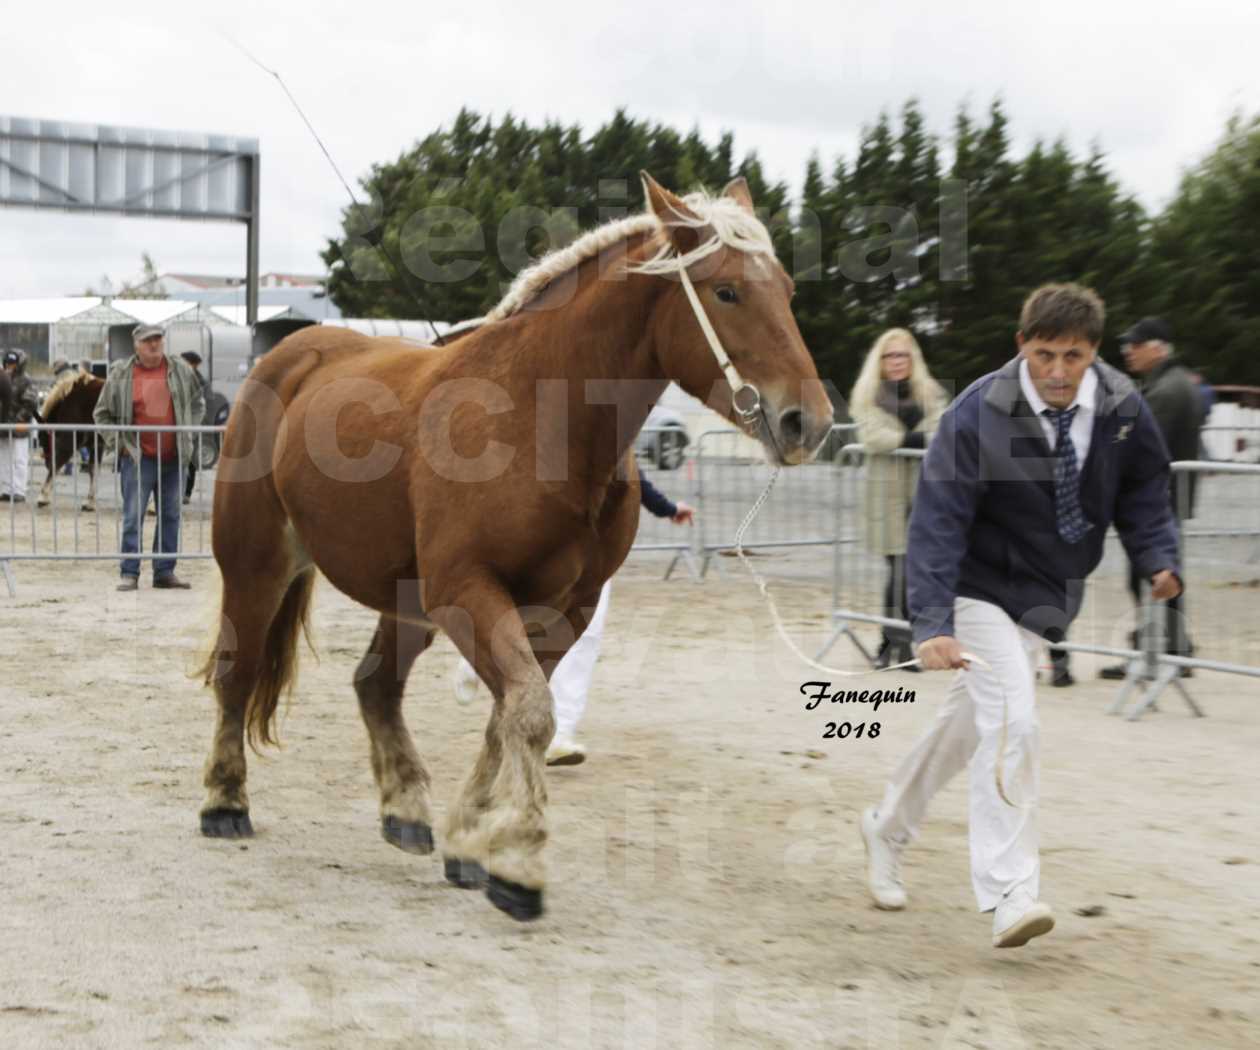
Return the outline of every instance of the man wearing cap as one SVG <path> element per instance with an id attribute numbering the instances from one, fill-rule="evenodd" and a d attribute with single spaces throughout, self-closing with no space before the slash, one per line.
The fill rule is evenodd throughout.
<path id="1" fill-rule="evenodd" d="M 1174 357 L 1171 326 L 1161 318 L 1147 316 L 1119 336 L 1126 369 L 1139 380 L 1139 388 L 1157 423 L 1173 461 L 1198 459 L 1199 454 L 1199 433 L 1204 418 L 1202 398 L 1191 372 Z M 1174 655 L 1188 656 L 1193 649 L 1187 634 L 1181 594 L 1168 602 L 1169 615 L 1166 651 Z M 1172 479 L 1170 497 L 1176 519 L 1194 516 L 1195 476 L 1191 474 L 1184 504 L 1178 500 L 1176 474 Z M 1126 678 L 1127 664 L 1123 662 L 1102 668 L 1100 677 L 1116 680 Z M 1142 576 L 1130 562 L 1129 587 L 1135 601 L 1140 603 Z M 1192 674 L 1188 668 L 1181 671 L 1183 677 Z"/>
<path id="2" fill-rule="evenodd" d="M 24 350 L 10 349 L 3 354 L 3 369 L 0 373 L 0 424 L 14 424 L 13 428 L 0 433 L 0 502 L 25 503 L 30 451 L 29 425 L 36 415 L 38 404 L 37 397 L 29 376 L 25 372 L 27 356 Z"/>
<path id="3" fill-rule="evenodd" d="M 165 352 L 164 331 L 158 326 L 139 325 L 133 333 L 134 355 L 112 365 L 94 412 L 96 425 L 147 426 L 193 426 L 201 424 L 205 408 L 200 382 L 186 362 Z M 157 499 L 158 522 L 153 552 L 173 555 L 179 548 L 183 470 L 192 458 L 195 435 L 187 433 L 175 435 L 150 431 L 120 432 L 105 434 L 106 448 L 116 447 L 124 501 L 123 554 L 140 552 L 142 525 L 150 498 Z M 189 585 L 175 576 L 175 558 L 153 559 L 153 587 L 160 589 L 187 589 Z M 140 572 L 140 559 L 124 557 L 121 563 L 121 591 L 136 591 Z"/>

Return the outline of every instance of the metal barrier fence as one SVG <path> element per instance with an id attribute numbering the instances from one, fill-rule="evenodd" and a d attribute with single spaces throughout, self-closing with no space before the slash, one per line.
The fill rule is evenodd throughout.
<path id="1" fill-rule="evenodd" d="M 1173 687 L 1196 715 L 1202 714 L 1182 676 L 1197 669 L 1260 677 L 1260 635 L 1250 625 L 1251 592 L 1260 587 L 1260 465 L 1199 461 L 1173 463 L 1176 507 L 1182 520 L 1181 536 L 1184 589 L 1181 612 L 1192 652 L 1167 653 L 1178 637 L 1172 618 L 1178 615 L 1165 603 L 1150 602 L 1149 587 L 1139 581 L 1140 595 L 1131 594 L 1128 559 L 1114 530 L 1107 536 L 1102 562 L 1083 586 L 1082 609 L 1059 650 L 1113 657 L 1119 662 L 1108 676 L 1124 679 L 1110 713 L 1125 711 L 1132 720 L 1151 708 L 1165 689 Z M 909 623 L 884 604 L 890 566 L 885 559 L 868 551 L 861 518 L 867 500 L 880 498 L 863 471 L 865 454 L 860 444 L 845 447 L 835 478 L 839 527 L 833 562 L 832 635 L 818 655 L 820 659 L 843 637 L 873 664 L 875 657 L 856 629 L 863 624 L 908 631 Z M 925 454 L 918 450 L 898 450 L 893 457 L 918 461 Z"/>
<path id="2" fill-rule="evenodd" d="M 686 443 L 677 427 L 662 428 L 643 428 L 636 439 L 635 446 L 640 475 L 648 480 L 674 502 L 682 500 L 696 505 L 695 484 L 696 472 L 695 445 Z M 678 526 L 668 519 L 659 518 L 640 507 L 639 525 L 631 552 L 673 552 L 673 557 L 665 573 L 667 579 L 680 561 L 684 561 L 693 576 L 699 575 L 695 551 L 695 529 Z"/>
<path id="3" fill-rule="evenodd" d="M 649 458 L 640 454 L 640 471 L 673 500 L 685 500 L 697 509 L 696 526 L 686 531 L 643 510 L 632 552 L 671 551 L 675 553 L 664 575 L 667 579 L 681 560 L 695 578 L 703 578 L 721 555 L 731 553 L 738 528 L 769 479 L 771 467 L 741 432 L 728 428 L 702 432 L 687 449 L 687 454 L 676 470 L 651 469 Z M 772 494 L 745 535 L 744 548 L 757 551 L 834 546 L 837 536 L 836 488 L 832 480 L 833 467 L 824 461 L 784 470 Z M 857 429 L 851 423 L 834 426 L 827 445 L 835 449 Z M 637 447 L 650 447 L 650 439 L 641 437 Z"/>
<path id="4" fill-rule="evenodd" d="M 9 496 L 0 503 L 0 563 L 11 597 L 16 593 L 12 563 L 39 561 L 119 561 L 123 556 L 141 562 L 165 559 L 209 558 L 212 476 L 224 427 L 192 426 L 185 427 L 54 425 L 31 425 L 25 435 L 17 424 L 0 425 L 0 497 Z M 137 445 L 144 434 L 167 435 L 178 442 L 180 434 L 194 434 L 194 463 L 198 464 L 188 498 L 184 499 L 187 472 L 178 481 L 181 510 L 178 543 L 174 551 L 161 551 L 164 525 L 163 474 L 180 467 L 156 459 L 156 498 L 139 526 L 138 550 L 123 552 L 124 496 L 117 452 L 104 452 L 104 435 L 129 435 Z M 45 491 L 46 466 L 35 450 L 40 433 L 50 435 L 69 454 Z M 94 486 L 85 478 L 85 450 L 97 449 Z M 23 459 L 28 461 L 26 479 L 16 476 Z M 27 449 L 24 457 L 18 448 L 23 442 Z"/>
<path id="5" fill-rule="evenodd" d="M 18 424 L 0 425 L 0 451 L 24 443 L 29 463 L 24 485 L 16 478 L 17 456 L 0 457 L 0 471 L 7 470 L 9 476 L 0 478 L 0 499 L 9 492 L 25 493 L 21 501 L 0 501 L 0 567 L 13 594 L 12 562 L 122 559 L 123 496 L 117 459 L 113 452 L 98 456 L 95 489 L 89 484 L 82 453 L 90 447 L 103 448 L 103 436 L 127 431 L 136 441 L 141 432 L 196 435 L 194 461 L 198 466 L 190 498 L 183 510 L 178 549 L 172 555 L 141 548 L 133 557 L 144 562 L 165 557 L 210 558 L 212 484 L 224 427 L 96 427 L 88 425 L 31 425 L 25 435 L 17 435 Z M 692 449 L 683 442 L 676 427 L 642 431 L 636 442 L 640 470 L 673 500 L 696 501 L 696 467 Z M 675 552 L 675 564 L 684 557 L 698 576 L 695 529 L 684 529 L 643 510 L 634 550 Z M 40 433 L 52 434 L 65 445 L 65 468 L 54 477 L 47 506 L 41 502 L 47 471 L 36 444 Z M 158 506 L 150 503 L 149 514 L 154 519 L 151 539 L 158 542 L 162 519 Z"/>
<path id="6" fill-rule="evenodd" d="M 731 550 L 740 525 L 769 480 L 772 468 L 763 458 L 753 458 L 741 450 L 741 434 L 730 430 L 704 432 L 697 442 L 696 473 L 696 503 L 698 508 L 698 550 L 703 574 L 717 555 Z M 743 548 L 750 550 L 832 547 L 838 542 L 839 516 L 834 466 L 824 460 L 783 470 L 772 494 L 744 535 Z M 834 426 L 828 444 L 840 442 L 856 431 L 852 424 Z"/>
<path id="7" fill-rule="evenodd" d="M 1111 711 L 1118 712 L 1140 691 L 1128 713 L 1137 718 L 1170 686 L 1199 714 L 1182 676 L 1200 669 L 1260 678 L 1260 634 L 1250 626 L 1254 592 L 1260 588 L 1260 464 L 1191 460 L 1173 464 L 1186 590 L 1181 603 L 1191 649 L 1167 653 L 1174 626 L 1168 606 L 1131 595 L 1128 560 L 1114 531 L 1107 537 L 1102 562 L 1083 587 L 1082 609 L 1061 649 L 1116 658 L 1123 683 Z M 69 473 L 55 476 L 46 508 L 38 498 L 43 479 L 28 479 L 25 502 L 0 502 L 0 565 L 13 595 L 12 562 L 89 560 L 116 561 L 123 557 L 124 500 L 116 456 L 107 454 L 96 465 L 102 480 L 94 501 L 83 475 L 80 451 L 106 433 L 195 434 L 198 471 L 182 516 L 178 548 L 174 552 L 144 551 L 146 531 L 158 546 L 163 522 L 159 507 L 132 556 L 139 562 L 165 558 L 210 558 L 211 491 L 222 427 L 129 427 L 39 426 L 23 437 L 11 423 L 0 427 L 0 494 L 17 490 L 13 447 L 43 431 L 70 441 Z M 862 445 L 843 445 L 835 463 L 821 462 L 786 470 L 744 539 L 749 550 L 831 548 L 831 558 L 805 559 L 814 573 L 830 561 L 832 637 L 819 653 L 820 658 L 843 636 L 873 663 L 873 653 L 855 628 L 865 625 L 907 630 L 908 623 L 885 607 L 885 590 L 892 567 L 886 558 L 869 552 L 863 517 L 869 500 L 881 497 L 866 474 Z M 633 551 L 673 553 L 666 577 L 683 560 L 696 578 L 703 578 L 716 555 L 730 550 L 741 522 L 768 481 L 770 466 L 741 452 L 738 432 L 721 430 L 702 433 L 680 459 L 652 455 L 656 434 L 648 431 L 639 442 L 641 471 L 674 501 L 685 500 L 697 508 L 696 526 L 687 530 L 643 511 Z M 836 426 L 829 441 L 833 448 L 856 435 L 853 425 Z M 921 450 L 897 450 L 894 458 L 919 461 Z M 33 456 L 29 474 L 43 473 Z"/>
<path id="8" fill-rule="evenodd" d="M 1204 459 L 1216 462 L 1260 463 L 1260 426 L 1236 425 L 1221 424 L 1201 427 L 1200 432 L 1200 454 Z"/>

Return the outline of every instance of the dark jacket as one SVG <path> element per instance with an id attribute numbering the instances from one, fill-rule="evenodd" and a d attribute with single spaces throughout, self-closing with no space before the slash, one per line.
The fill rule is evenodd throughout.
<path id="1" fill-rule="evenodd" d="M 1199 458 L 1199 436 L 1204 417 L 1203 399 L 1198 386 L 1193 380 L 1188 370 L 1173 357 L 1168 357 L 1140 378 L 1140 389 L 1155 418 L 1173 460 L 1195 460 Z M 1197 475 L 1189 474 L 1188 479 L 1188 504 L 1184 507 L 1176 507 L 1175 481 L 1172 491 L 1175 511 L 1184 511 L 1186 516 L 1193 516 Z"/>
<path id="2" fill-rule="evenodd" d="M 25 372 L 25 360 L 10 374 L 6 370 L 0 369 L 3 374 L 0 378 L 0 423 L 26 423 L 36 419 L 38 408 L 38 397 L 31 379 Z"/>
<path id="3" fill-rule="evenodd" d="M 1152 413 L 1127 377 L 1101 361 L 1094 364 L 1099 381 L 1094 424 L 1088 456 L 1082 468 L 1080 499 L 1086 519 L 1095 526 L 1078 543 L 1068 544 L 1057 533 L 1053 482 L 1054 454 L 1019 385 L 1018 357 L 996 372 L 985 376 L 963 392 L 947 410 L 927 454 L 912 513 L 907 558 L 909 610 L 916 643 L 937 635 L 953 635 L 953 603 L 955 596 L 981 599 L 1001 607 L 1016 623 L 1052 641 L 1060 640 L 1081 606 L 1084 581 L 1101 560 L 1107 528 L 1114 522 L 1130 558 L 1145 577 L 1167 568 L 1179 573 L 1177 534 L 1168 499 L 1168 454 Z"/>
<path id="4" fill-rule="evenodd" d="M 641 474 L 639 478 L 641 505 L 655 516 L 663 518 L 672 518 L 677 512 L 677 505 L 666 496 Z"/>

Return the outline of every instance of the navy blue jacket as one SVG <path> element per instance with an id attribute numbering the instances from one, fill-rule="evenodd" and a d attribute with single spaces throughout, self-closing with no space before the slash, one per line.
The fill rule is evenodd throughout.
<path id="1" fill-rule="evenodd" d="M 641 474 L 639 478 L 641 505 L 655 516 L 663 518 L 673 518 L 677 513 L 677 505 L 667 497 Z"/>
<path id="2" fill-rule="evenodd" d="M 1081 607 L 1084 581 L 1101 560 L 1107 528 L 1114 523 L 1130 559 L 1144 577 L 1168 568 L 1180 575 L 1177 533 L 1168 497 L 1169 455 L 1154 417 L 1129 378 L 1099 360 L 1093 366 L 1099 380 L 1093 433 L 1081 477 L 1081 506 L 1093 528 L 1077 544 L 1066 543 L 1057 533 L 1053 481 L 1054 455 L 1041 426 L 1020 389 L 1017 358 L 971 385 L 946 410 L 926 457 L 911 514 L 907 552 L 908 604 L 915 642 L 953 633 L 953 598 L 974 597 L 999 606 L 1018 624 L 1052 641 L 1059 641 Z"/>

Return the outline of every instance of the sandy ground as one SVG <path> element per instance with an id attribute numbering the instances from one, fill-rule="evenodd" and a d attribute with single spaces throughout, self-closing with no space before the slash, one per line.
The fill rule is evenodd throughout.
<path id="1" fill-rule="evenodd" d="M 297 695 L 281 727 L 285 749 L 250 761 L 255 839 L 244 845 L 202 839 L 195 825 L 213 700 L 183 674 L 204 639 L 217 578 L 212 562 L 185 562 L 192 592 L 116 592 L 112 565 L 18 564 L 16 600 L 0 592 L 0 1013 L 0 1046 L 17 1048 L 790 1047 L 1012 1048 L 1254 1046 L 1260 1029 L 1260 845 L 1255 765 L 1260 723 L 1252 681 L 1202 673 L 1190 683 L 1211 717 L 1194 720 L 1174 696 L 1137 724 L 1103 715 L 1114 688 L 1089 677 L 1098 660 L 1078 658 L 1081 686 L 1043 692 L 1043 891 L 1060 918 L 1054 933 L 1016 952 L 991 950 L 989 917 L 976 914 L 969 887 L 964 784 L 951 784 L 908 862 L 909 911 L 888 915 L 868 904 L 854 819 L 929 718 L 948 681 L 943 675 L 901 676 L 918 702 L 880 709 L 878 739 L 822 740 L 823 727 L 848 709 L 804 711 L 799 684 L 816 676 L 776 643 L 756 591 L 729 564 L 726 578 L 661 583 L 662 556 L 637 556 L 616 581 L 604 652 L 583 733 L 592 756 L 585 765 L 551 773 L 548 913 L 534 925 L 515 925 L 476 893 L 446 885 L 438 859 L 404 855 L 379 839 L 375 790 L 349 678 L 375 620 L 322 582 L 314 606 L 320 662 L 305 654 Z M 416 665 L 406 711 L 433 776 L 439 818 L 475 756 L 487 708 L 457 706 L 447 688 L 455 654 L 443 640 Z M 827 587 L 791 580 L 776 590 L 801 642 L 811 651 L 826 634 Z"/>

